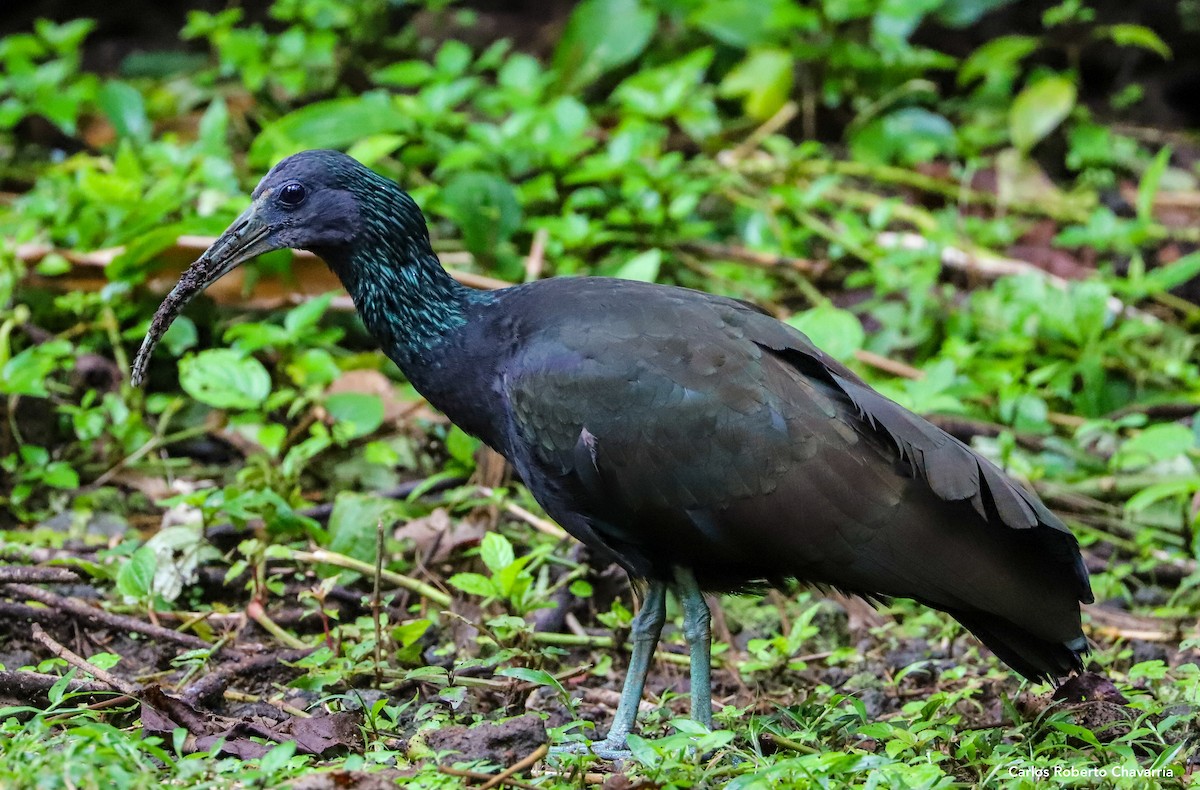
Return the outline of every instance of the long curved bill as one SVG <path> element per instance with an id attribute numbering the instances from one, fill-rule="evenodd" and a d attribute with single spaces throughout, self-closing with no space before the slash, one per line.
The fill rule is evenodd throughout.
<path id="1" fill-rule="evenodd" d="M 256 205 L 250 205 L 229 227 L 182 275 L 178 283 L 165 298 L 154 315 L 142 344 L 132 365 L 131 380 L 134 386 L 140 386 L 144 380 L 152 353 L 161 338 L 188 303 L 197 295 L 218 279 L 245 261 L 276 248 L 269 239 L 271 228 L 256 215 Z"/>

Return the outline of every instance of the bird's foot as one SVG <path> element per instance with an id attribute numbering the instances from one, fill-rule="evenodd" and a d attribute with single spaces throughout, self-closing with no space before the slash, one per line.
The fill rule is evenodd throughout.
<path id="1" fill-rule="evenodd" d="M 574 754 L 593 754 L 601 759 L 615 762 L 631 759 L 633 754 L 628 748 L 624 737 L 616 739 L 610 737 L 600 741 L 579 741 L 552 747 L 550 753 L 559 755 Z"/>

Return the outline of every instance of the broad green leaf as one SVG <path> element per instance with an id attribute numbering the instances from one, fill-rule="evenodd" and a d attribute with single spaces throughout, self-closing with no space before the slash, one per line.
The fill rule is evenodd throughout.
<path id="1" fill-rule="evenodd" d="M 1164 482 L 1153 484 L 1139 491 L 1127 500 L 1125 507 L 1126 511 L 1133 513 L 1146 509 L 1157 502 L 1166 499 L 1185 496 L 1190 497 L 1200 490 L 1200 476 L 1179 480 L 1169 480 Z"/>
<path id="2" fill-rule="evenodd" d="M 733 68 L 720 83 L 719 92 L 724 96 L 742 96 L 746 114 L 758 120 L 765 120 L 771 117 L 784 105 L 791 93 L 794 76 L 794 59 L 792 53 L 785 49 L 773 47 L 765 47 L 752 50 L 743 61 Z"/>
<path id="3" fill-rule="evenodd" d="M 560 86 L 564 93 L 571 93 L 589 85 L 605 73 L 631 62 L 641 54 L 649 42 L 657 23 L 656 13 L 636 0 L 583 0 L 573 11 L 553 56 L 553 65 L 559 75 Z"/>
<path id="4" fill-rule="evenodd" d="M 484 563 L 493 574 L 499 573 L 513 564 L 515 557 L 514 549 L 511 544 L 504 536 L 494 532 L 488 532 L 483 538 L 480 548 L 480 556 Z"/>
<path id="5" fill-rule="evenodd" d="M 659 275 L 662 259 L 662 251 L 654 248 L 639 254 L 626 262 L 616 271 L 614 276 L 619 278 L 647 282 L 655 282 Z"/>
<path id="6" fill-rule="evenodd" d="M 787 320 L 788 323 L 805 334 L 819 348 L 826 353 L 840 360 L 846 360 L 852 357 L 855 351 L 861 349 L 865 339 L 865 332 L 859 320 L 854 314 L 826 302 L 808 311 L 794 315 Z"/>
<path id="7" fill-rule="evenodd" d="M 1010 35 L 993 39 L 974 50 L 963 62 L 959 69 L 957 80 L 958 85 L 965 86 L 979 79 L 990 81 L 997 79 L 998 75 L 1009 77 L 1014 74 L 1016 65 L 1038 47 L 1038 40 L 1032 36 Z"/>
<path id="8" fill-rule="evenodd" d="M 284 741 L 274 747 L 259 760 L 259 769 L 262 774 L 269 776 L 285 769 L 297 750 L 297 741 Z"/>
<path id="9" fill-rule="evenodd" d="M 371 434 L 379 428 L 383 421 L 385 413 L 382 400 L 378 395 L 356 392 L 341 392 L 327 396 L 324 405 L 327 412 L 345 429 L 340 438 L 345 439 L 354 439 Z"/>
<path id="10" fill-rule="evenodd" d="M 367 136 L 403 132 L 411 123 L 409 116 L 399 108 L 391 96 L 384 91 L 374 91 L 356 97 L 332 99 L 307 105 L 277 119 L 264 127 L 250 147 L 249 162 L 257 168 L 269 167 L 288 155 L 305 149 L 318 148 L 343 148 Z"/>
<path id="11" fill-rule="evenodd" d="M 118 81 L 107 81 L 101 89 L 97 98 L 98 103 L 120 137 L 143 141 L 148 140 L 151 133 L 151 125 L 146 113 L 145 102 L 141 93 L 135 88 L 127 83 Z"/>
<path id="12" fill-rule="evenodd" d="M 1042 79 L 1023 89 L 1014 100 L 1009 112 L 1009 129 L 1013 145 L 1025 153 L 1057 128 L 1070 113 L 1076 103 L 1077 91 L 1075 83 L 1069 78 L 1061 76 L 1050 76 Z"/>
<path id="13" fill-rule="evenodd" d="M 1113 459 L 1114 467 L 1125 469 L 1146 466 L 1158 461 L 1174 458 L 1183 454 L 1195 446 L 1195 437 L 1191 429 L 1177 423 L 1163 423 L 1149 426 L 1124 442 Z"/>
<path id="14" fill-rule="evenodd" d="M 493 597 L 497 594 L 493 584 L 489 578 L 477 573 L 458 573 L 447 579 L 450 585 L 468 594 L 483 597 Z"/>
<path id="15" fill-rule="evenodd" d="M 283 324 L 288 333 L 295 339 L 299 339 L 304 332 L 315 327 L 328 309 L 333 297 L 333 293 L 326 293 L 303 302 L 291 310 L 285 315 Z"/>
<path id="16" fill-rule="evenodd" d="M 70 489 L 77 488 L 79 484 L 78 474 L 72 466 L 62 461 L 55 461 L 45 466 L 41 475 L 41 482 L 48 486 L 61 489 Z"/>
<path id="17" fill-rule="evenodd" d="M 694 51 L 688 55 L 655 68 L 644 69 L 623 81 L 613 93 L 613 98 L 626 107 L 651 118 L 666 118 L 675 114 L 695 97 L 698 86 L 702 84 L 705 73 L 713 58 L 713 49 L 703 48 Z"/>
<path id="18" fill-rule="evenodd" d="M 151 591 L 157 563 L 156 557 L 153 548 L 146 546 L 142 546 L 133 553 L 129 560 L 122 564 L 117 574 L 116 585 L 118 592 L 127 597 L 140 600 L 148 597 Z"/>
<path id="19" fill-rule="evenodd" d="M 920 107 L 904 107 L 872 120 L 852 135 L 850 147 L 855 160 L 880 164 L 898 163 L 908 165 L 930 161 L 937 156 L 951 154 L 956 150 L 957 141 L 954 126 L 943 116 Z"/>
<path id="20" fill-rule="evenodd" d="M 74 351 L 70 341 L 58 339 L 28 347 L 8 360 L 0 369 L 0 394 L 40 397 L 48 397 L 50 393 L 46 386 L 46 382 L 61 366 L 70 365 L 67 361 Z M 5 349 L 0 348 L 0 354 Z"/>
<path id="21" fill-rule="evenodd" d="M 1115 43 L 1121 46 L 1134 46 L 1154 52 L 1169 61 L 1172 57 L 1172 52 L 1170 48 L 1156 32 L 1142 25 L 1130 24 L 1116 24 L 1096 31 L 1100 35 L 1106 35 Z"/>
<path id="22" fill-rule="evenodd" d="M 452 425 L 447 431 L 445 442 L 447 451 L 453 459 L 468 468 L 473 468 L 475 464 L 475 454 L 481 445 L 479 440 L 467 434 L 456 426 Z"/>
<path id="23" fill-rule="evenodd" d="M 417 642 L 428 631 L 432 624 L 430 620 L 426 619 L 419 619 L 399 625 L 392 629 L 390 633 L 393 640 L 403 647 L 407 647 Z"/>
<path id="24" fill-rule="evenodd" d="M 215 408 L 248 410 L 260 406 L 271 392 L 271 381 L 269 373 L 257 359 L 243 355 L 231 349 L 208 349 L 194 356 L 186 357 L 179 362 L 180 384 L 184 391 L 195 399 Z"/>
<path id="25" fill-rule="evenodd" d="M 743 0 L 710 0 L 702 4 L 691 14 L 689 22 L 723 43 L 743 50 L 766 42 L 772 3 L 767 0 L 757 0 L 749 4 Z"/>
<path id="26" fill-rule="evenodd" d="M 377 84 L 393 87 L 413 88 L 421 86 L 433 78 L 436 72 L 432 65 L 422 60 L 409 60 L 395 63 L 374 72 L 370 78 Z"/>
<path id="27" fill-rule="evenodd" d="M 347 150 L 347 154 L 361 163 L 369 167 L 373 165 L 380 160 L 391 155 L 404 146 L 407 141 L 406 136 L 395 134 L 378 134 L 366 137 L 352 144 Z"/>
<path id="28" fill-rule="evenodd" d="M 464 245 L 475 255 L 489 260 L 494 259 L 499 245 L 510 238 L 521 223 L 522 210 L 516 193 L 511 183 L 495 174 L 482 172 L 464 172 L 455 175 L 439 194 L 440 201 L 462 233 Z"/>
<path id="29" fill-rule="evenodd" d="M 403 514 L 404 506 L 399 502 L 381 497 L 344 491 L 337 494 L 328 524 L 328 549 L 366 562 L 374 562 L 377 531 L 381 522 L 384 530 L 389 530 Z M 332 575 L 339 569 L 329 568 L 327 573 L 322 568 L 323 575 Z"/>

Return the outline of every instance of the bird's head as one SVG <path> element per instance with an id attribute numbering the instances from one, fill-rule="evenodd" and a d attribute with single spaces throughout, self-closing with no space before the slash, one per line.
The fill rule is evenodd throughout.
<path id="1" fill-rule="evenodd" d="M 355 246 L 363 243 L 363 230 L 380 211 L 381 204 L 389 204 L 383 209 L 403 224 L 410 224 L 408 238 L 428 244 L 423 218 L 414 202 L 392 182 L 378 175 L 343 153 L 329 150 L 310 150 L 285 158 L 264 177 L 252 193 L 252 203 L 188 269 L 157 311 L 133 365 L 132 380 L 138 386 L 144 377 L 153 348 L 187 303 L 219 278 L 246 261 L 270 251 L 287 248 L 311 250 L 332 265 L 351 259 Z"/>

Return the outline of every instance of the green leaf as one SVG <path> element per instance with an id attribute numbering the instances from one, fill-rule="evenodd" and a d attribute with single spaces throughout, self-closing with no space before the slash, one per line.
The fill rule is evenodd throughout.
<path id="1" fill-rule="evenodd" d="M 567 693 L 561 682 L 551 674 L 543 670 L 524 667 L 508 667 L 496 671 L 497 675 L 519 679 L 540 686 L 544 686 L 555 689 L 561 695 L 566 695 Z"/>
<path id="2" fill-rule="evenodd" d="M 142 141 L 148 140 L 151 133 L 151 125 L 146 113 L 145 102 L 140 91 L 127 83 L 116 81 L 109 81 L 104 84 L 97 97 L 97 101 L 101 109 L 109 119 L 117 133 L 121 137 Z"/>
<path id="3" fill-rule="evenodd" d="M 163 335 L 160 342 L 172 356 L 178 357 L 187 351 L 195 347 L 199 339 L 198 331 L 194 322 L 186 316 L 178 316 Z"/>
<path id="4" fill-rule="evenodd" d="M 433 78 L 436 73 L 433 66 L 424 61 L 416 60 L 409 60 L 395 63 L 374 72 L 370 78 L 377 84 L 394 87 L 415 88 L 423 85 Z"/>
<path id="5" fill-rule="evenodd" d="M 464 244 L 474 254 L 488 260 L 494 259 L 499 245 L 510 238 L 521 223 L 522 211 L 515 189 L 508 181 L 492 173 L 476 172 L 463 172 L 455 175 L 439 194 L 441 202 L 462 233 Z"/>
<path id="6" fill-rule="evenodd" d="M 391 630 L 391 638 L 397 643 L 403 647 L 407 647 L 416 643 L 428 631 L 432 624 L 430 620 L 426 619 L 418 619 L 397 626 Z"/>
<path id="7" fill-rule="evenodd" d="M 1141 25 L 1131 24 L 1118 24 L 1097 30 L 1098 35 L 1106 35 L 1115 43 L 1120 46 L 1134 46 L 1154 52 L 1167 60 L 1172 59 L 1172 52 L 1169 46 L 1151 29 Z"/>
<path id="8" fill-rule="evenodd" d="M 743 61 L 734 67 L 721 82 L 719 89 L 720 95 L 731 97 L 742 96 L 746 114 L 758 120 L 766 120 L 775 114 L 790 97 L 794 76 L 794 56 L 787 50 L 775 47 L 764 47 L 752 50 Z"/>
<path id="9" fill-rule="evenodd" d="M 74 351 L 69 341 L 59 339 L 26 348 L 7 361 L 0 370 L 0 393 L 10 395 L 22 395 L 36 397 L 48 397 L 50 393 L 45 384 Z"/>
<path id="10" fill-rule="evenodd" d="M 827 303 L 789 318 L 787 323 L 804 333 L 815 345 L 826 353 L 840 360 L 848 360 L 862 347 L 865 340 L 865 332 L 859 320 L 854 314 Z"/>
<path id="11" fill-rule="evenodd" d="M 61 489 L 72 489 L 79 487 L 79 477 L 75 469 L 67 463 L 62 461 L 56 461 L 47 465 L 41 473 L 41 482 L 48 486 Z"/>
<path id="12" fill-rule="evenodd" d="M 1014 146 L 1023 152 L 1027 152 L 1035 145 L 1057 128 L 1073 109 L 1077 96 L 1077 89 L 1073 80 L 1060 76 L 1053 76 L 1044 78 L 1024 88 L 1014 100 L 1009 112 L 1009 131 Z"/>
<path id="13" fill-rule="evenodd" d="M 687 56 L 654 68 L 643 69 L 622 82 L 613 93 L 613 97 L 625 107 L 648 117 L 660 119 L 670 117 L 677 113 L 696 97 L 696 91 L 703 82 L 705 73 L 713 58 L 713 49 L 703 48 L 694 51 Z"/>
<path id="14" fill-rule="evenodd" d="M 771 3 L 764 0 L 748 3 L 743 0 L 710 0 L 702 4 L 690 15 L 689 22 L 725 44 L 743 50 L 758 44 L 766 43 Z"/>
<path id="15" fill-rule="evenodd" d="M 383 402 L 378 395 L 355 392 L 343 392 L 327 395 L 324 405 L 326 410 L 336 421 L 344 426 L 344 431 L 340 438 L 345 440 L 354 439 L 371 434 L 379 428 L 383 421 L 385 413 Z"/>
<path id="16" fill-rule="evenodd" d="M 940 155 L 951 154 L 955 151 L 957 142 L 954 126 L 943 116 L 920 107 L 905 107 L 873 119 L 852 135 L 850 146 L 854 158 L 860 161 L 877 164 L 897 163 L 910 165 L 929 161 Z"/>
<path id="17" fill-rule="evenodd" d="M 511 544 L 504 536 L 494 532 L 489 532 L 483 538 L 480 549 L 480 556 L 484 563 L 493 574 L 498 573 L 513 564 L 515 557 L 514 549 Z"/>
<path id="18" fill-rule="evenodd" d="M 285 769 L 296 751 L 297 745 L 296 741 L 284 741 L 273 748 L 259 760 L 259 768 L 263 773 L 268 775 L 276 773 Z"/>
<path id="19" fill-rule="evenodd" d="M 1136 211 L 1138 219 L 1144 222 L 1148 222 L 1152 220 L 1153 203 L 1158 191 L 1161 180 L 1170 162 L 1171 148 L 1164 147 L 1159 152 L 1143 174 L 1138 186 Z"/>
<path id="20" fill-rule="evenodd" d="M 467 434 L 456 426 L 451 426 L 447 432 L 445 442 L 447 451 L 454 460 L 466 467 L 471 468 L 475 466 L 475 454 L 481 445 L 479 440 Z"/>
<path id="21" fill-rule="evenodd" d="M 249 161 L 254 167 L 267 168 L 286 156 L 301 150 L 313 148 L 343 148 L 367 136 L 405 131 L 411 124 L 410 116 L 401 110 L 389 94 L 381 90 L 350 98 L 331 99 L 307 105 L 275 120 L 264 127 L 250 148 Z"/>
<path id="22" fill-rule="evenodd" d="M 491 580 L 483 575 L 475 573 L 458 573 L 447 579 L 450 585 L 468 594 L 483 597 L 496 597 L 496 591 Z"/>
<path id="23" fill-rule="evenodd" d="M 1200 250 L 1184 256 L 1168 264 L 1157 268 L 1147 273 L 1143 279 L 1144 292 L 1148 294 L 1165 292 L 1177 287 L 1200 275 Z"/>
<path id="24" fill-rule="evenodd" d="M 584 0 L 575 7 L 554 53 L 553 64 L 559 75 L 560 88 L 565 93 L 572 93 L 592 83 L 607 72 L 631 62 L 641 54 L 649 42 L 657 24 L 657 15 L 636 0 Z"/>
<path id="25" fill-rule="evenodd" d="M 210 349 L 179 361 L 180 384 L 186 393 L 199 401 L 215 408 L 248 410 L 260 406 L 271 392 L 271 381 L 269 373 L 257 359 L 245 356 L 231 349 Z"/>
<path id="26" fill-rule="evenodd" d="M 299 339 L 304 333 L 317 325 L 333 300 L 333 293 L 326 293 L 304 302 L 289 311 L 284 318 L 284 326 L 293 339 Z"/>
<path id="27" fill-rule="evenodd" d="M 624 263 L 613 275 L 618 278 L 648 282 L 655 282 L 659 275 L 662 259 L 662 250 L 655 248 L 643 252 Z"/>
<path id="28" fill-rule="evenodd" d="M 124 596 L 140 600 L 147 598 L 150 593 L 157 565 L 155 553 L 151 547 L 143 546 L 134 552 L 127 562 L 121 565 L 116 578 L 116 589 Z"/>
<path id="29" fill-rule="evenodd" d="M 982 79 L 989 82 L 1001 76 L 1011 78 L 1016 72 L 1015 66 L 1038 47 L 1038 40 L 1030 36 L 1011 35 L 997 38 L 975 49 L 963 62 L 959 69 L 957 80 L 958 85 L 966 86 L 977 80 Z"/>
<path id="30" fill-rule="evenodd" d="M 1113 459 L 1114 466 L 1121 469 L 1126 469 L 1145 466 L 1182 455 L 1195 446 L 1195 437 L 1191 429 L 1177 423 L 1163 423 L 1149 426 L 1124 442 Z"/>
<path id="31" fill-rule="evenodd" d="M 365 562 L 374 562 L 377 530 L 381 521 L 385 531 L 390 529 L 405 512 L 401 503 L 386 498 L 343 491 L 337 495 L 328 523 L 328 549 Z M 333 575 L 338 569 L 330 568 L 328 574 L 322 569 L 323 575 Z"/>
<path id="32" fill-rule="evenodd" d="M 1190 497 L 1200 490 L 1200 476 L 1179 480 L 1171 480 L 1151 485 L 1139 491 L 1127 500 L 1125 504 L 1125 510 L 1130 513 L 1137 513 L 1162 500 L 1179 497 Z"/>

